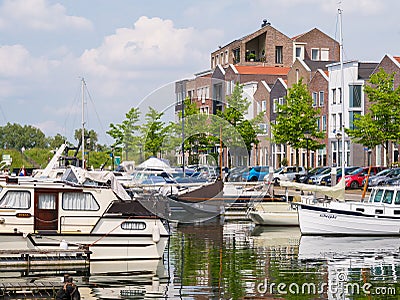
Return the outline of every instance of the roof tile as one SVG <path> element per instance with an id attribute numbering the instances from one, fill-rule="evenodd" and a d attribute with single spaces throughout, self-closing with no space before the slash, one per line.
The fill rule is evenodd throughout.
<path id="1" fill-rule="evenodd" d="M 273 67 L 267 66 L 269 67 L 263 66 L 235 66 L 239 74 L 255 74 L 276 75 L 287 75 L 290 69 L 291 68 L 285 67 Z"/>

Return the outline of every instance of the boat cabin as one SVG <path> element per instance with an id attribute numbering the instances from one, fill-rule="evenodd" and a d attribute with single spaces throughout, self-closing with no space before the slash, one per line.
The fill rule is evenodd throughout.
<path id="1" fill-rule="evenodd" d="M 396 187 L 380 187 L 378 188 L 373 189 L 368 200 L 369 203 L 376 203 L 399 205 L 400 208 L 400 188 Z"/>

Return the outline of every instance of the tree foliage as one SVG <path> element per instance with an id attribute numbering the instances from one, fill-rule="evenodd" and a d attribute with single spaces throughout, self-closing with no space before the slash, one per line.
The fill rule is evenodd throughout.
<path id="1" fill-rule="evenodd" d="M 234 88 L 232 94 L 226 98 L 227 106 L 223 111 L 218 112 L 218 116 L 225 120 L 234 127 L 234 128 L 241 136 L 246 148 L 249 153 L 254 145 L 260 143 L 257 137 L 258 129 L 257 124 L 260 120 L 259 116 L 251 120 L 247 120 L 245 117 L 248 111 L 250 105 L 250 101 L 246 98 L 243 98 L 243 85 L 237 83 Z M 227 130 L 225 127 L 223 131 Z"/>
<path id="2" fill-rule="evenodd" d="M 317 140 L 323 138 L 325 134 L 318 129 L 317 120 L 319 118 L 320 110 L 312 107 L 313 100 L 308 90 L 307 85 L 302 83 L 302 79 L 297 83 L 288 89 L 288 93 L 283 104 L 277 104 L 277 108 L 279 112 L 276 119 L 276 123 L 272 124 L 273 142 L 279 144 L 287 144 L 296 150 L 296 158 L 298 162 L 298 150 L 307 148 L 310 150 L 315 150 L 320 149 L 324 145 Z"/>
<path id="3" fill-rule="evenodd" d="M 382 69 L 371 76 L 367 85 L 364 86 L 364 90 L 368 97 L 370 103 L 369 112 L 355 120 L 353 128 L 344 130 L 354 142 L 359 143 L 370 148 L 381 145 L 387 150 L 390 142 L 396 143 L 400 141 L 400 87 L 394 88 L 394 79 L 395 73 L 389 74 Z M 388 164 L 390 157 L 386 150 Z"/>
<path id="4" fill-rule="evenodd" d="M 113 145 L 114 148 L 124 148 L 126 154 L 126 158 L 130 158 L 129 157 L 128 153 L 137 153 L 139 149 L 138 148 L 141 143 L 142 139 L 138 136 L 140 132 L 140 125 L 138 124 L 140 116 L 140 112 L 138 108 L 131 108 L 125 115 L 126 119 L 120 124 L 110 124 L 110 130 L 105 133 L 109 134 L 115 141 Z"/>
<path id="5" fill-rule="evenodd" d="M 85 149 L 86 149 L 90 151 L 95 151 L 98 140 L 98 138 L 97 134 L 93 129 L 89 130 L 88 131 L 85 127 L 84 132 Z M 82 140 L 82 128 L 78 128 L 80 129 L 76 129 L 74 135 L 75 140 L 78 142 Z"/>
<path id="6" fill-rule="evenodd" d="M 39 129 L 30 125 L 24 125 L 7 123 L 6 125 L 0 128 L 0 147 L 4 149 L 30 149 L 35 147 L 40 148 L 47 148 L 48 146 L 47 140 L 45 134 Z"/>
<path id="7" fill-rule="evenodd" d="M 159 112 L 150 106 L 148 111 L 145 116 L 146 123 L 141 126 L 141 132 L 144 139 L 144 148 L 146 155 L 151 155 L 156 156 L 162 149 L 165 137 L 169 129 L 161 119 L 164 114 L 163 112 Z"/>

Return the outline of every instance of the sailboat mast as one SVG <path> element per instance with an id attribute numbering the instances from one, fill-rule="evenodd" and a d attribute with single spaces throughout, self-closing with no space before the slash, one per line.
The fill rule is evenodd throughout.
<path id="1" fill-rule="evenodd" d="M 85 168 L 85 159 L 84 157 L 85 149 L 84 128 L 85 130 L 84 113 L 84 90 L 85 82 L 83 77 L 82 80 L 82 138 L 81 144 L 82 150 L 82 168 Z"/>
<path id="2" fill-rule="evenodd" d="M 345 178 L 345 159 L 346 155 L 345 150 L 345 134 L 344 130 L 345 126 L 345 106 L 344 102 L 345 98 L 344 81 L 343 58 L 343 42 L 342 21 L 342 12 L 341 8 L 338 9 L 339 19 L 339 24 L 340 28 L 339 32 L 340 36 L 340 59 L 341 81 L 341 97 L 342 119 L 340 126 L 341 126 L 340 131 L 341 129 L 342 155 L 342 162 L 341 166 L 342 170 L 342 178 Z"/>

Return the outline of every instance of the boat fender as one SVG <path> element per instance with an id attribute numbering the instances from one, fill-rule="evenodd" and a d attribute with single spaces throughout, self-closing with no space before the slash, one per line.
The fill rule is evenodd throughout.
<path id="1" fill-rule="evenodd" d="M 153 228 L 152 234 L 152 238 L 153 242 L 158 243 L 160 240 L 160 230 L 158 224 L 156 223 Z"/>
<path id="2" fill-rule="evenodd" d="M 66 250 L 68 249 L 68 243 L 64 240 L 63 239 L 60 243 L 60 248 Z"/>

